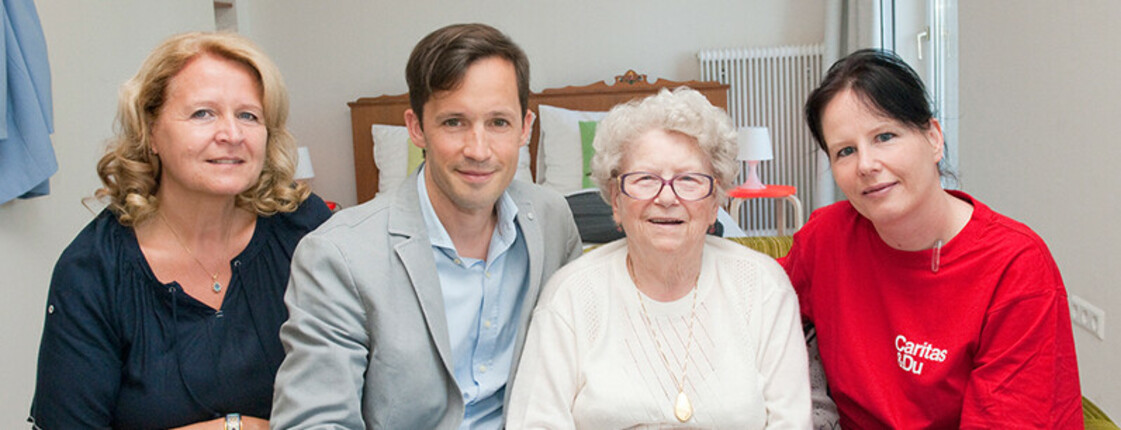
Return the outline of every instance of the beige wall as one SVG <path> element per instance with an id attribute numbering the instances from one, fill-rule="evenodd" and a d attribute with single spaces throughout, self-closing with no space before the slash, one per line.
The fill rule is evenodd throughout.
<path id="1" fill-rule="evenodd" d="M 240 31 L 257 40 L 275 59 L 288 80 L 292 101 L 291 128 L 302 144 L 311 147 L 317 175 L 313 184 L 323 196 L 348 204 L 354 202 L 353 165 L 347 101 L 363 96 L 405 92 L 403 69 L 410 48 L 424 34 L 444 24 L 463 21 L 484 21 L 503 29 L 525 48 L 533 66 L 532 87 L 536 90 L 559 85 L 580 84 L 611 78 L 629 68 L 657 77 L 679 80 L 697 79 L 698 73 L 694 53 L 705 48 L 821 42 L 824 15 L 818 0 L 764 0 L 688 2 L 661 0 L 635 3 L 582 0 L 567 2 L 519 1 L 455 2 L 431 0 L 404 2 L 345 0 L 326 2 L 299 0 L 237 0 Z M 49 197 L 0 205 L 0 271 L 5 295 L 0 306 L 0 334 L 3 340 L 0 374 L 0 428 L 26 428 L 47 287 L 54 262 L 71 239 L 94 216 L 79 203 L 98 186 L 94 165 L 110 133 L 118 86 L 135 72 L 147 52 L 166 36 L 181 31 L 214 29 L 210 0 L 149 1 L 145 0 L 80 1 L 36 0 L 51 60 L 56 130 L 53 139 L 60 166 Z"/>
<path id="2" fill-rule="evenodd" d="M 1121 291 L 1116 287 L 1121 276 L 1121 227 L 1117 226 L 1121 195 L 1116 189 L 1121 185 L 1121 141 L 1116 130 L 1121 114 L 1121 47 L 1121 3 L 1111 0 L 1087 0 L 1074 3 L 1033 0 L 1014 3 L 959 1 L 960 51 L 960 153 L 963 188 L 1001 212 L 1028 224 L 1048 243 L 1062 273 L 1069 293 L 1085 298 L 1107 312 L 1106 341 L 1102 341 L 1080 328 L 1074 329 L 1083 392 L 1116 418 L 1121 414 L 1121 392 L 1116 361 L 1121 354 Z"/>
<path id="3" fill-rule="evenodd" d="M 452 2 L 441 0 L 420 0 L 386 7 L 386 1 L 335 1 L 328 7 L 301 0 L 254 1 L 248 5 L 249 35 L 258 40 L 277 62 L 284 74 L 292 96 L 292 130 L 302 145 L 309 146 L 317 175 L 311 185 L 324 197 L 350 206 L 355 200 L 350 119 L 346 103 L 360 96 L 405 93 L 404 65 L 413 46 L 425 34 L 441 26 L 456 22 L 485 22 L 503 30 L 525 49 L 531 63 L 531 89 L 536 90 L 564 85 L 585 84 L 612 78 L 630 69 L 655 77 L 677 80 L 698 79 L 697 50 L 709 48 L 821 43 L 824 29 L 824 9 L 819 0 L 761 0 L 684 2 L 669 0 L 629 2 L 591 0 L 543 1 Z"/>

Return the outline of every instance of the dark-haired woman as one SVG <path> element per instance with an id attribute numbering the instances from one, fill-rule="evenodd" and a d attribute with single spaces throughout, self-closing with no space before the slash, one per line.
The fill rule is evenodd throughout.
<path id="1" fill-rule="evenodd" d="M 838 61 L 806 103 L 807 122 L 820 148 L 828 154 L 835 181 L 849 200 L 819 209 L 796 235 L 790 255 L 782 261 L 798 294 L 804 319 L 816 325 L 824 370 L 844 428 L 1082 428 L 1081 397 L 1065 287 L 1045 242 L 1025 225 L 999 214 L 966 193 L 942 189 L 939 168 L 944 144 L 940 125 L 932 115 L 921 79 L 896 56 L 882 51 L 863 50 Z"/>

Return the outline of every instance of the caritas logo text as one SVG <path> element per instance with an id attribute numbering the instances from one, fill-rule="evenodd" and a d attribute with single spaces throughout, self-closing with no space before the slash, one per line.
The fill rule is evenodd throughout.
<path id="1" fill-rule="evenodd" d="M 904 335 L 898 335 L 894 341 L 899 367 L 905 371 L 918 375 L 922 374 L 924 366 L 928 362 L 942 362 L 946 360 L 947 354 L 947 350 L 938 348 L 927 342 L 920 343 L 909 340 Z"/>

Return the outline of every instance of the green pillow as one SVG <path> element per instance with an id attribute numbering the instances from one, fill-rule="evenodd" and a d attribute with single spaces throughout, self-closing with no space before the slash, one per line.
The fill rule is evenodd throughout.
<path id="1" fill-rule="evenodd" d="M 415 145 L 409 137 L 406 142 L 408 147 L 407 160 L 407 165 L 406 174 L 412 174 L 424 160 L 424 154 L 423 149 Z"/>
<path id="2" fill-rule="evenodd" d="M 591 160 L 594 155 L 594 150 L 593 143 L 598 122 L 596 121 L 580 121 L 579 126 L 581 138 L 583 159 L 583 175 L 582 188 L 594 188 L 595 185 L 591 178 L 591 171 L 590 166 Z"/>

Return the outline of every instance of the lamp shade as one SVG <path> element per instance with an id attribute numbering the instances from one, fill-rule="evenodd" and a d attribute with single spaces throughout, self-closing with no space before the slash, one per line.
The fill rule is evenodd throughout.
<path id="1" fill-rule="evenodd" d="M 739 129 L 738 134 L 739 153 L 737 158 L 742 161 L 750 161 L 769 160 L 773 159 L 772 145 L 769 131 L 767 127 L 745 127 Z"/>
<path id="2" fill-rule="evenodd" d="M 298 147 L 298 161 L 294 177 L 297 180 L 309 179 L 314 177 L 315 175 L 309 151 L 307 147 Z"/>

